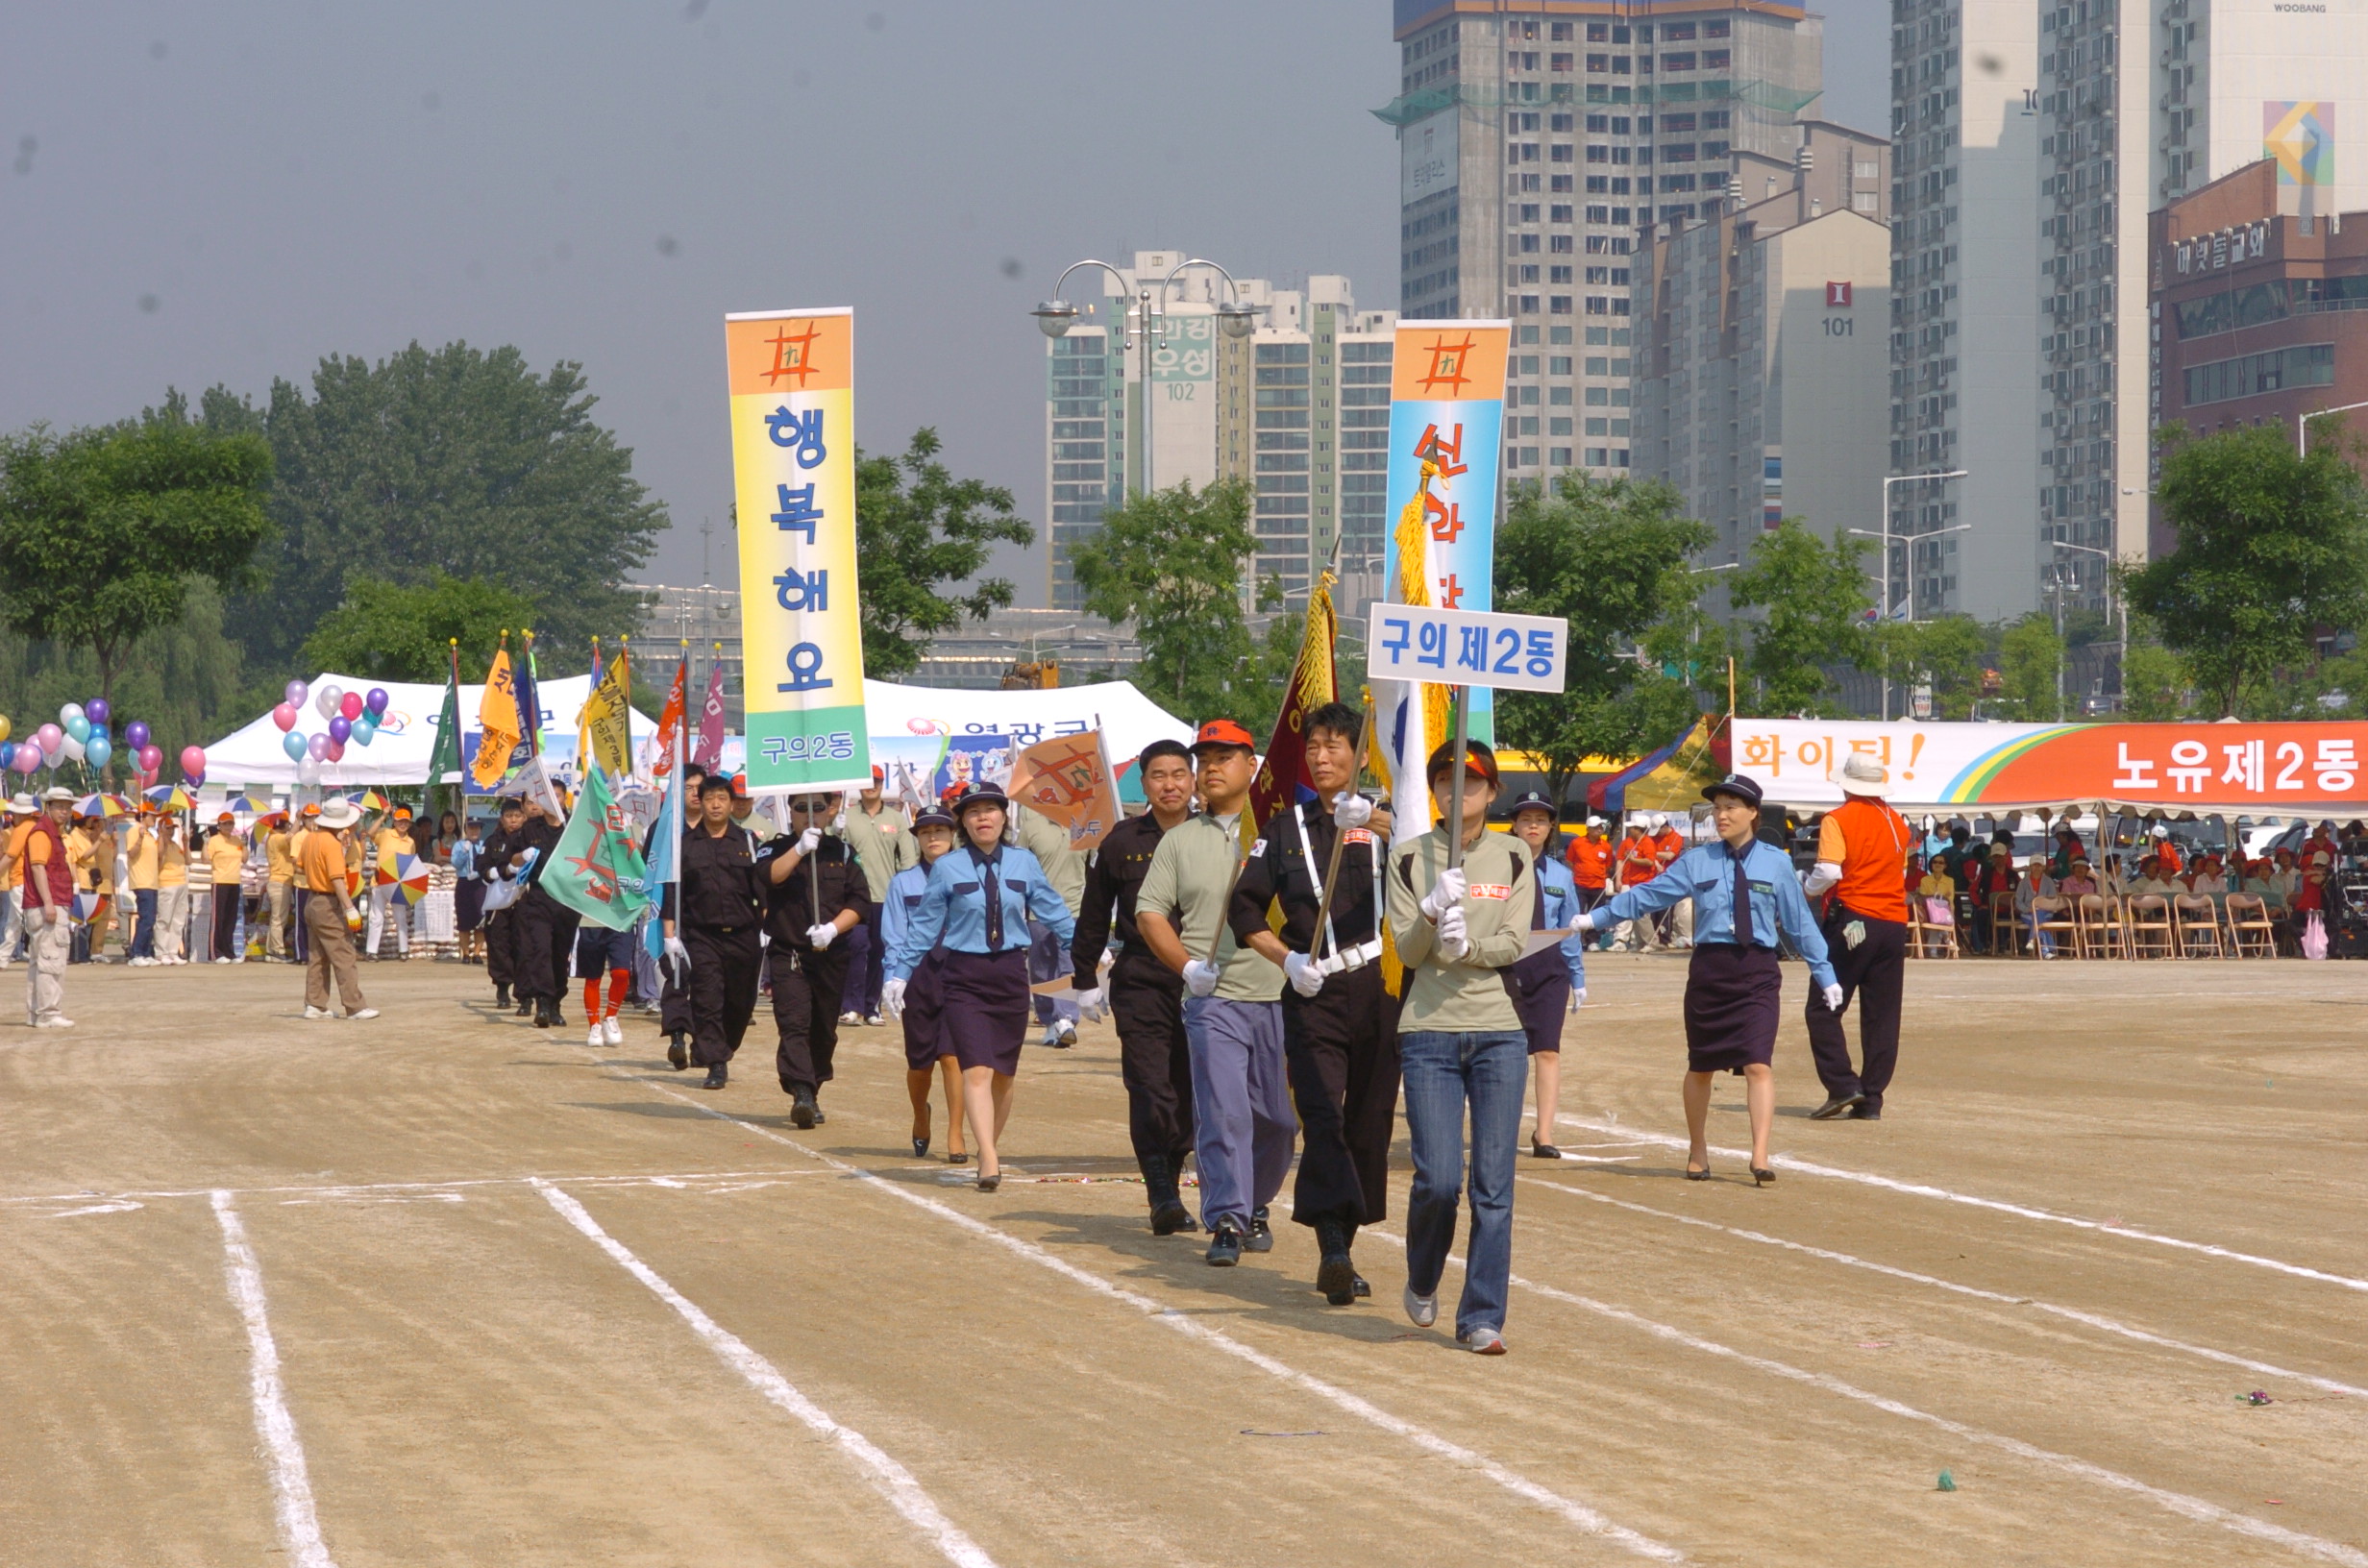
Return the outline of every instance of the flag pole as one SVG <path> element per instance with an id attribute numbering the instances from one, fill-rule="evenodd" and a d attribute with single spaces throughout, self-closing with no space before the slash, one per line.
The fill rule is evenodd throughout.
<path id="1" fill-rule="evenodd" d="M 1467 744 L 1468 686 L 1458 685 L 1453 690 L 1450 805 L 1445 814 L 1451 821 L 1448 869 L 1461 870 L 1464 859 L 1463 800 L 1468 749 Z"/>
<path id="2" fill-rule="evenodd" d="M 1345 833 L 1336 831 L 1320 893 L 1320 904 L 1311 935 L 1311 945 L 1320 943 L 1327 928 L 1345 841 Z M 1361 775 L 1373 720 L 1373 703 L 1369 687 L 1366 693 L 1361 716 L 1356 766 L 1347 792 L 1355 792 Z"/>

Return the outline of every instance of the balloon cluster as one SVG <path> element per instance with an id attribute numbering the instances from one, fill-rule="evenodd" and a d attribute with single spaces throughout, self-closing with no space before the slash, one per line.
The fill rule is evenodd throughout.
<path id="1" fill-rule="evenodd" d="M 0 770 L 28 776 L 45 767 L 54 769 L 62 762 L 83 763 L 94 773 L 104 771 L 118 754 L 118 744 L 110 726 L 113 716 L 111 703 L 101 697 L 85 703 L 62 703 L 56 723 L 44 723 L 21 742 L 9 739 L 13 729 L 6 716 L 0 716 Z M 142 788 L 154 783 L 164 757 L 155 745 L 149 724 L 135 720 L 124 726 L 121 747 L 135 766 Z M 192 784 L 202 782 L 205 755 L 202 747 L 192 746 L 183 752 L 183 767 Z"/>
<path id="2" fill-rule="evenodd" d="M 272 710 L 272 720 L 284 735 L 283 746 L 288 757 L 301 767 L 341 762 L 349 744 L 371 746 L 391 699 L 384 688 L 373 688 L 365 695 L 346 691 L 333 682 L 326 682 L 316 693 L 302 679 L 291 679 L 284 690 L 284 700 Z M 322 729 L 308 735 L 298 729 L 308 697 L 315 713 L 325 722 Z"/>

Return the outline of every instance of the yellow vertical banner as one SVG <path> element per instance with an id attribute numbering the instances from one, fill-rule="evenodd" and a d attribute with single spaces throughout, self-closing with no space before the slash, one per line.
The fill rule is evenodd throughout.
<path id="1" fill-rule="evenodd" d="M 869 785 L 870 772 L 857 582 L 854 447 L 851 420 L 852 310 L 840 307 L 727 314 L 725 322 L 740 562 L 747 778 L 751 790 L 810 790 Z"/>

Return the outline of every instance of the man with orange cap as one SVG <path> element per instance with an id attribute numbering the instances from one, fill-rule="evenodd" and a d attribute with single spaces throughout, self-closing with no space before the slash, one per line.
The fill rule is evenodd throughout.
<path id="1" fill-rule="evenodd" d="M 1810 1115 L 1816 1119 L 1878 1119 L 1897 1055 L 1909 915 L 1905 890 L 1905 865 L 1917 838 L 1912 827 L 1882 798 L 1888 771 L 1872 756 L 1856 752 L 1842 766 L 1843 805 L 1827 814 L 1821 825 L 1816 860 L 1803 887 L 1813 899 L 1830 889 L 1833 893 L 1822 929 L 1843 1000 L 1829 1009 L 1817 995 L 1810 997 L 1806 1015 L 1813 1055 L 1829 1098 Z M 1861 1001 L 1862 1066 L 1853 1071 L 1841 1018 L 1853 995 Z"/>

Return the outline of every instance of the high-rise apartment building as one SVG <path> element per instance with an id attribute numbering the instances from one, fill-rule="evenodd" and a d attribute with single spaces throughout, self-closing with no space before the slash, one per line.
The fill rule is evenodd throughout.
<path id="1" fill-rule="evenodd" d="M 1615 10 L 1595 0 L 1526 0 L 1517 11 L 1492 0 L 1395 0 L 1394 36 L 1402 49 L 1400 94 L 1376 114 L 1398 130 L 1401 172 L 1400 314 L 1409 318 L 1508 317 L 1515 323 L 1505 423 L 1504 471 L 1512 479 L 1542 478 L 1573 467 L 1613 474 L 1631 468 L 1637 325 L 1629 313 L 1640 228 L 1713 215 L 1736 202 L 1734 181 L 1766 166 L 1789 168 L 1796 116 L 1821 95 L 1821 20 L 1796 6 L 1755 0 L 1635 0 Z"/>
<path id="2" fill-rule="evenodd" d="M 1889 307 L 1888 145 L 1882 138 L 1820 122 L 1803 121 L 1800 147 L 1782 189 L 1750 201 L 1764 176 L 1756 169 L 1741 179 L 1748 206 L 1704 220 L 1670 219 L 1650 237 L 1634 296 L 1639 341 L 1634 469 L 1641 476 L 1667 479 L 1684 494 L 1690 513 L 1718 530 L 1714 560 L 1738 561 L 1762 532 L 1793 516 L 1827 536 L 1875 526 L 1888 452 L 1884 421 Z"/>
<path id="3" fill-rule="evenodd" d="M 1359 311 L 1346 278 L 1316 274 L 1302 289 L 1283 289 L 1263 279 L 1239 279 L 1230 297 L 1217 273 L 1200 267 L 1171 277 L 1185 253 L 1140 252 L 1117 279 L 1103 273 L 1105 295 L 1048 346 L 1046 473 L 1048 602 L 1071 610 L 1081 604 L 1073 571 L 1073 551 L 1129 493 L 1235 478 L 1252 483 L 1258 549 L 1251 574 L 1279 581 L 1289 601 L 1300 601 L 1338 543 L 1344 571 L 1379 570 L 1393 311 Z M 1237 339 L 1221 331 L 1217 309 L 1230 299 L 1253 310 L 1251 332 Z M 1147 288 L 1157 302 L 1146 333 L 1143 296 Z"/>

